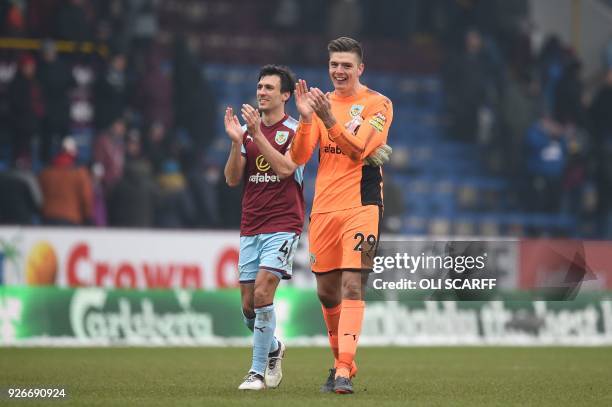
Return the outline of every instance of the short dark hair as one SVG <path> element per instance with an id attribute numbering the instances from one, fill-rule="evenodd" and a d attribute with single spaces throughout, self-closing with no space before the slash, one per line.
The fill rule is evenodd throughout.
<path id="1" fill-rule="evenodd" d="M 289 92 L 291 97 L 293 94 L 295 89 L 296 77 L 294 73 L 287 66 L 281 65 L 268 64 L 262 67 L 259 72 L 258 81 L 265 76 L 277 75 L 280 79 L 281 85 L 280 93 Z"/>
<path id="2" fill-rule="evenodd" d="M 330 41 L 327 48 L 329 53 L 336 52 L 350 52 L 354 53 L 358 56 L 360 61 L 364 60 L 363 59 L 363 49 L 361 43 L 354 39 L 349 37 L 340 37 L 331 41 Z"/>

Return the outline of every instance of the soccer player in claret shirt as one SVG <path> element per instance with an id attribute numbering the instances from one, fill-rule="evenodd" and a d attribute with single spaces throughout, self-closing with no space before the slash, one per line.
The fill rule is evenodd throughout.
<path id="1" fill-rule="evenodd" d="M 310 263 L 317 282 L 317 289 L 334 357 L 334 365 L 321 391 L 345 394 L 354 392 L 351 379 L 358 372 L 354 360 L 363 319 L 365 287 L 377 246 L 383 205 L 382 194 L 382 164 L 388 161 L 391 150 L 386 144 L 393 113 L 392 103 L 388 98 L 360 83 L 360 77 L 364 71 L 363 51 L 360 43 L 350 38 L 342 37 L 329 42 L 329 74 L 335 90 L 327 95 L 317 88 L 309 89 L 305 81 L 300 80 L 296 87 L 296 106 L 301 116 L 295 138 L 287 154 L 276 162 L 277 157 L 272 157 L 274 165 L 285 167 L 287 171 L 305 164 L 310 158 L 317 144 L 319 144 L 319 163 L 309 233 Z"/>
<path id="2" fill-rule="evenodd" d="M 228 186 L 237 186 L 243 180 L 242 213 L 240 236 L 239 273 L 244 321 L 248 328 L 254 333 L 252 365 L 239 390 L 258 390 L 278 387 L 282 378 L 281 362 L 286 346 L 274 336 L 276 320 L 273 303 L 275 292 L 280 280 L 291 278 L 293 257 L 303 226 L 305 209 L 302 190 L 303 166 L 295 166 L 289 170 L 272 164 L 268 157 L 283 156 L 293 141 L 298 122 L 285 113 L 285 104 L 293 94 L 295 87 L 295 76 L 286 66 L 266 65 L 260 70 L 256 93 L 258 109 L 242 104 L 241 114 L 246 123 L 243 127 L 230 106 L 226 109 L 224 121 L 226 133 L 233 143 L 224 172 Z"/>

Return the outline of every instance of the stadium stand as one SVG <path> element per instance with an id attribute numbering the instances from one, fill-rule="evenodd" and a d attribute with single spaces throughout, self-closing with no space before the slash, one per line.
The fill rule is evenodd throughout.
<path id="1" fill-rule="evenodd" d="M 311 21 L 305 21 L 317 7 L 322 16 L 332 12 L 322 1 L 299 5 L 301 12 L 298 17 L 280 12 L 272 18 L 251 18 L 276 10 L 275 2 L 213 1 L 104 2 L 58 1 L 31 3 L 23 10 L 4 2 L 1 17 L 5 23 L 0 40 L 0 168 L 10 169 L 18 158 L 14 137 L 14 102 L 9 95 L 26 51 L 41 65 L 38 53 L 45 37 L 64 40 L 54 44 L 74 79 L 69 90 L 70 135 L 78 146 L 77 162 L 94 170 L 94 145 L 107 128 L 96 128 L 96 114 L 100 117 L 101 99 L 109 106 L 126 105 L 123 115 L 130 133 L 142 143 L 140 159 L 149 160 L 151 168 L 142 174 L 154 184 L 162 168 L 179 163 L 179 169 L 189 165 L 191 175 L 187 178 L 187 190 L 207 191 L 205 197 L 189 194 L 198 213 L 178 227 L 231 227 L 219 211 L 224 197 L 238 197 L 225 190 L 220 175 L 230 143 L 223 133 L 222 114 L 225 107 L 255 102 L 253 85 L 259 66 L 268 62 L 289 63 L 300 77 L 325 89 L 330 85 L 324 68 L 326 35 Z M 424 15 L 408 28 L 388 27 L 378 33 L 364 30 L 367 68 L 362 82 L 392 98 L 395 111 L 389 142 L 395 150 L 385 172 L 388 182 L 397 186 L 397 200 L 404 209 L 398 224 L 388 230 L 409 234 L 533 236 L 604 236 L 611 231 L 604 219 L 611 205 L 604 198 L 608 178 L 585 164 L 595 148 L 592 136 L 568 136 L 577 154 L 567 156 L 557 209 L 535 213 L 528 203 L 533 188 L 525 174 L 505 168 L 524 168 L 523 162 L 508 164 L 511 158 L 520 157 L 522 133 L 511 147 L 504 143 L 509 133 L 499 112 L 500 95 L 507 91 L 505 81 L 514 71 L 525 89 L 533 82 L 541 82 L 542 93 L 534 96 L 553 112 L 556 86 L 579 89 L 576 78 L 561 75 L 576 65 L 576 58 L 565 44 L 552 38 L 538 55 L 516 54 L 515 46 L 523 40 L 521 32 L 499 33 L 477 18 L 460 19 L 453 7 L 437 5 L 415 10 Z M 487 72 L 486 109 L 480 109 L 469 134 L 459 134 L 454 122 L 458 102 L 443 66 L 475 67 Z M 474 25 L 483 30 L 482 36 L 473 28 L 468 31 L 483 63 L 466 60 L 460 53 L 463 32 Z M 46 164 L 39 137 L 34 137 L 27 159 L 36 173 Z M 69 32 L 55 30 L 61 19 L 80 15 L 92 24 Z M 449 13 L 458 23 L 448 28 L 436 27 L 434 13 Z M 315 173 L 307 166 L 304 185 L 309 206 L 313 195 Z M 528 61 L 530 73 L 517 68 L 522 57 Z M 562 125 L 573 126 L 590 130 L 588 121 Z M 358 3 L 366 12 L 373 3 L 365 0 Z M 154 113 L 165 105 L 174 111 L 164 114 Z M 574 93 L 563 106 L 576 106 Z M 112 62 L 125 58 L 126 69 Z M 59 150 L 58 139 L 52 146 L 54 154 Z M 295 116 L 295 108 L 290 101 L 288 111 Z M 287 27 L 300 27 L 299 36 Z M 520 14 L 505 14 L 506 18 L 520 18 Z M 106 82 L 105 94 L 101 96 L 102 82 Z M 231 16 L 233 25 L 224 22 Z M 125 135 L 116 138 L 123 144 Z"/>

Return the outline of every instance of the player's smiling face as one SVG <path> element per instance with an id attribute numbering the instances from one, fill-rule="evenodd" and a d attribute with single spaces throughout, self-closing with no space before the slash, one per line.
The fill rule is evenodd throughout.
<path id="1" fill-rule="evenodd" d="M 354 91 L 359 83 L 359 77 L 362 75 L 364 67 L 357 54 L 350 52 L 333 52 L 330 54 L 329 65 L 329 74 L 336 91 L 343 93 Z"/>
<path id="2" fill-rule="evenodd" d="M 267 76 L 263 76 L 259 81 L 257 85 L 257 99 L 259 111 L 264 112 L 272 111 L 284 105 L 289 96 L 289 92 L 281 93 L 281 80 L 279 76 L 275 75 L 269 75 Z"/>

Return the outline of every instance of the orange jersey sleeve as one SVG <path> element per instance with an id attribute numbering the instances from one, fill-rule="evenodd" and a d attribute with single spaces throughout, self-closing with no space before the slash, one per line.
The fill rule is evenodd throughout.
<path id="1" fill-rule="evenodd" d="M 338 144 L 344 153 L 348 155 L 353 161 L 360 161 L 364 159 L 373 152 L 376 147 L 386 143 L 389 127 L 393 117 L 393 110 L 392 105 L 389 99 L 382 97 L 375 101 L 372 106 L 368 106 L 368 111 L 363 113 L 366 115 L 361 124 L 355 134 L 351 133 L 347 125 L 341 125 L 338 123 L 328 130 L 329 135 L 331 140 Z"/>
<path id="2" fill-rule="evenodd" d="M 368 205 L 382 205 L 382 168 L 364 165 L 362 160 L 379 146 L 386 143 L 393 115 L 392 104 L 388 98 L 375 91 L 366 88 L 355 95 L 343 98 L 333 94 L 330 97 L 332 112 L 338 124 L 327 130 L 319 118 L 313 117 L 312 127 L 317 127 L 316 131 L 311 130 L 311 134 L 318 134 L 320 142 L 319 151 L 319 165 L 315 187 L 315 196 L 311 213 L 323 213 L 353 208 Z"/>
<path id="3" fill-rule="evenodd" d="M 313 118 L 311 123 L 305 123 L 300 119 L 294 138 L 290 147 L 290 155 L 295 164 L 300 165 L 306 164 L 310 159 L 320 137 L 319 126 L 316 125 L 316 118 L 313 113 Z"/>

